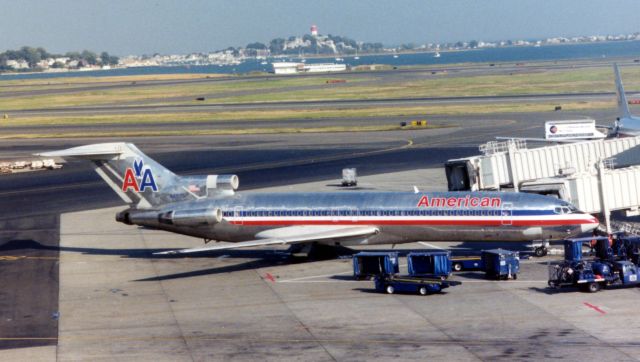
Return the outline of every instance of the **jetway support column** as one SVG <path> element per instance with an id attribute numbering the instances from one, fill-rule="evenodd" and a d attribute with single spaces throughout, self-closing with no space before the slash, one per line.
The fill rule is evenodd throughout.
<path id="1" fill-rule="evenodd" d="M 508 165 L 509 171 L 513 185 L 514 191 L 519 193 L 519 179 L 517 173 L 515 169 L 515 159 L 514 154 L 517 150 L 517 148 L 514 140 L 510 140 L 508 144 L 508 161 L 509 159 Z"/>
<path id="2" fill-rule="evenodd" d="M 605 220 L 605 224 L 607 235 L 611 235 L 612 233 L 610 218 L 610 210 L 608 202 L 608 198 L 606 196 L 606 187 L 604 179 L 605 168 L 604 163 L 601 159 L 598 163 L 598 182 L 601 208 L 601 212 Z"/>

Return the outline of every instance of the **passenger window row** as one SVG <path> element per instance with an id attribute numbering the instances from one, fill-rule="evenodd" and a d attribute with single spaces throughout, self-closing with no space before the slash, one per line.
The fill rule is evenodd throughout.
<path id="1" fill-rule="evenodd" d="M 291 216 L 295 217 L 308 216 L 314 216 L 318 217 L 325 216 L 333 216 L 337 217 L 342 216 L 427 216 L 498 216 L 502 215 L 501 210 L 264 210 L 242 211 L 235 211 L 231 210 L 222 212 L 224 217 L 231 217 L 235 216 L 246 217 L 282 217 Z"/>

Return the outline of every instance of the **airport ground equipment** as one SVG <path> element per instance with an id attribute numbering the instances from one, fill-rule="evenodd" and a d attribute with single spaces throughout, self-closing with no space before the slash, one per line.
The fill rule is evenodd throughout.
<path id="1" fill-rule="evenodd" d="M 582 247 L 587 238 L 565 240 L 565 260 L 559 264 L 549 266 L 549 278 L 548 285 L 554 288 L 576 287 L 584 291 L 596 292 L 603 288 L 611 286 L 633 286 L 640 285 L 640 272 L 637 262 L 637 254 L 628 250 L 637 250 L 638 240 L 628 239 L 622 236 L 615 241 L 607 237 L 597 237 L 592 240 L 596 242 L 596 248 L 598 257 L 593 260 L 585 260 L 582 256 Z"/>
<path id="2" fill-rule="evenodd" d="M 379 275 L 375 277 L 375 289 L 380 292 L 385 292 L 389 294 L 392 294 L 396 292 L 409 293 L 417 293 L 421 295 L 425 295 L 442 291 L 442 289 L 461 284 L 461 282 L 455 281 L 444 280 L 440 278 L 431 278 L 391 275 Z"/>
<path id="3" fill-rule="evenodd" d="M 493 141 L 480 146 L 480 151 L 482 155 L 450 160 L 445 163 L 449 191 L 464 191 L 499 190 L 503 188 L 512 188 L 518 192 L 521 182 L 562 175 L 568 172 L 577 173 L 593 170 L 595 165 L 598 161 L 613 157 L 640 144 L 640 136 L 614 139 L 579 142 L 528 149 L 525 141 L 516 139 L 502 142 Z M 618 164 L 618 167 L 630 166 Z"/>
<path id="4" fill-rule="evenodd" d="M 565 141 L 588 140 L 603 139 L 607 137 L 607 135 L 599 131 L 594 119 L 580 119 L 578 120 L 565 120 L 549 121 L 545 122 L 545 140 L 552 142 L 555 141 Z"/>
<path id="5" fill-rule="evenodd" d="M 383 274 L 399 274 L 399 260 L 397 252 L 361 252 L 353 255 L 353 262 L 354 278 L 359 280 L 368 279 Z"/>
<path id="6" fill-rule="evenodd" d="M 482 261 L 481 256 L 456 256 L 451 258 L 452 266 L 452 271 L 473 270 L 483 270 L 483 265 Z"/>
<path id="7" fill-rule="evenodd" d="M 449 277 L 452 271 L 452 263 L 450 257 L 450 252 L 446 251 L 427 251 L 423 252 L 410 252 L 407 256 L 407 267 L 409 276 L 416 277 L 424 277 L 447 278 Z"/>
<path id="8" fill-rule="evenodd" d="M 356 186 L 357 184 L 357 172 L 356 168 L 344 168 L 342 171 L 342 186 Z"/>
<path id="9" fill-rule="evenodd" d="M 444 289 L 461 283 L 447 280 L 451 273 L 451 267 L 450 252 L 446 251 L 426 251 L 424 252 L 412 252 L 407 255 L 407 263 L 408 275 L 404 276 L 396 274 L 383 273 L 375 276 L 375 287 L 377 291 L 384 292 L 392 294 L 396 292 L 415 293 L 422 295 L 439 292 Z"/>
<path id="10" fill-rule="evenodd" d="M 630 236 L 623 233 L 617 233 L 607 237 L 601 237 L 593 238 L 592 243 L 592 247 L 595 252 L 596 259 L 612 262 L 617 261 L 629 261 L 637 265 L 640 265 L 640 237 L 636 236 Z"/>
<path id="11" fill-rule="evenodd" d="M 482 251 L 481 257 L 486 277 L 488 278 L 501 280 L 502 279 L 517 279 L 517 275 L 519 272 L 519 253 L 515 251 L 511 251 L 502 249 L 493 249 L 491 250 L 486 250 Z"/>

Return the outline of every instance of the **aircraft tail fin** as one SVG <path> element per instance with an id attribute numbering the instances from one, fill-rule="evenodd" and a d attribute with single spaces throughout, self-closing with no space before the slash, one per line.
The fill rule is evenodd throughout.
<path id="1" fill-rule="evenodd" d="M 620 75 L 619 69 L 617 64 L 614 64 L 614 68 L 616 87 L 617 99 L 619 115 L 620 118 L 630 118 L 631 116 L 628 105 L 622 82 Z"/>
<path id="2" fill-rule="evenodd" d="M 39 154 L 39 156 L 48 157 L 75 158 L 90 160 L 95 166 L 95 170 L 112 189 L 126 202 L 137 208 L 148 209 L 166 203 L 198 198 L 184 187 L 181 178 L 143 153 L 134 145 L 130 143 L 119 142 L 111 143 L 93 144 Z"/>

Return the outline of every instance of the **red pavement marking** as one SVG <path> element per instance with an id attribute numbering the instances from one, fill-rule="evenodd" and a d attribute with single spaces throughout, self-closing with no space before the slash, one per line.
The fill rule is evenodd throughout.
<path id="1" fill-rule="evenodd" d="M 584 305 L 602 314 L 606 314 L 607 313 L 598 307 L 587 302 L 584 302 Z"/>
<path id="2" fill-rule="evenodd" d="M 275 283 L 275 279 L 272 274 L 268 273 L 267 272 L 265 276 L 266 278 L 267 279 L 273 283 Z"/>

